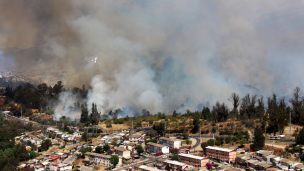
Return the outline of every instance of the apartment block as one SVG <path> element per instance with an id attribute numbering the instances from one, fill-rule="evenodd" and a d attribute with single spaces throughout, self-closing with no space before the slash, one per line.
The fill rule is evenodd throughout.
<path id="1" fill-rule="evenodd" d="M 179 160 L 182 162 L 195 167 L 205 167 L 205 166 L 209 161 L 209 159 L 204 157 L 197 156 L 189 154 L 179 154 L 178 157 L 179 155 Z"/>
<path id="2" fill-rule="evenodd" d="M 234 150 L 230 150 L 230 149 L 215 147 L 211 146 L 207 146 L 209 147 L 206 147 L 206 155 L 210 158 L 215 158 L 223 161 L 230 162 L 234 162 L 236 158 L 236 151 Z"/>

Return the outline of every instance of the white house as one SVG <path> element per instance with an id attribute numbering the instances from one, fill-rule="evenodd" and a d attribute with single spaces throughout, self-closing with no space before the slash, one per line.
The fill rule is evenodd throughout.
<path id="1" fill-rule="evenodd" d="M 182 143 L 181 140 L 171 139 L 173 138 L 160 137 L 159 140 L 159 144 L 162 144 L 168 146 L 169 148 L 173 148 L 180 149 L 182 147 Z"/>
<path id="2" fill-rule="evenodd" d="M 147 152 L 154 153 L 161 152 L 165 154 L 169 153 L 169 147 L 164 145 L 150 142 L 146 145 Z"/>

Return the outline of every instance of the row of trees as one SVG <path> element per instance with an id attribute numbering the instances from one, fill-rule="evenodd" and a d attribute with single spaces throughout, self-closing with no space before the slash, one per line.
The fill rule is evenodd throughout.
<path id="1" fill-rule="evenodd" d="M 35 87 L 35 86 L 29 83 L 23 84 L 25 85 L 20 85 L 14 89 L 10 86 L 8 85 L 6 88 L 6 95 L 9 100 L 13 100 L 26 108 L 39 109 L 45 109 L 49 103 L 51 105 L 57 102 L 59 94 L 64 91 L 69 91 L 75 94 L 79 94 L 79 97 L 85 98 L 87 94 L 87 92 L 84 85 L 83 84 L 82 89 L 75 87 L 71 90 L 69 88 L 65 90 L 64 86 L 61 81 L 59 81 L 53 86 L 49 86 L 45 83 L 40 84 Z M 79 102 L 74 104 L 74 108 L 80 108 L 80 106 Z"/>

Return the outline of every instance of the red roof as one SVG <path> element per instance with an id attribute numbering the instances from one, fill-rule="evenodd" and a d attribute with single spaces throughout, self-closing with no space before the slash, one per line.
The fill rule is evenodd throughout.
<path id="1" fill-rule="evenodd" d="M 73 139 L 79 140 L 82 138 L 80 137 L 76 137 Z"/>
<path id="2" fill-rule="evenodd" d="M 54 162 L 50 163 L 54 166 L 56 166 L 60 164 L 61 163 Z"/>
<path id="3" fill-rule="evenodd" d="M 62 156 L 56 155 L 52 155 L 54 156 L 50 156 L 50 159 L 55 160 L 61 157 Z"/>

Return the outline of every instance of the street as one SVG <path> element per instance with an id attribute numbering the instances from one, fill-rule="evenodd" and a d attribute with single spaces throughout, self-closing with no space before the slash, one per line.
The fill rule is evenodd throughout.
<path id="1" fill-rule="evenodd" d="M 68 164 L 73 164 L 71 163 L 75 160 L 76 156 L 74 153 L 73 155 L 72 155 L 63 161 L 63 163 Z"/>

